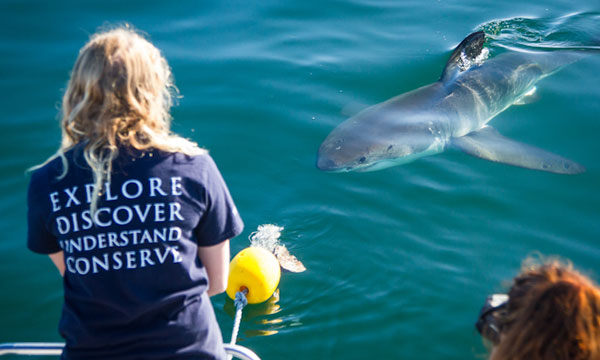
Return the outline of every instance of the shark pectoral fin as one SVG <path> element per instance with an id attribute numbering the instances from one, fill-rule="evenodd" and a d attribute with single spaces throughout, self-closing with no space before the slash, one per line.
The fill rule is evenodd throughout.
<path id="1" fill-rule="evenodd" d="M 517 99 L 513 104 L 514 105 L 524 105 L 532 103 L 538 101 L 540 98 L 536 90 L 537 90 L 535 86 L 532 88 L 526 93 Z"/>
<path id="2" fill-rule="evenodd" d="M 489 125 L 480 130 L 466 135 L 465 136 L 452 139 L 452 145 L 471 155 L 488 160 L 507 164 L 531 169 L 563 174 L 575 174 L 584 172 L 585 168 L 581 165 L 568 159 L 535 147 L 514 141 L 503 136 Z"/>
<path id="3" fill-rule="evenodd" d="M 483 46 L 485 41 L 485 36 L 484 32 L 480 31 L 471 34 L 464 39 L 455 49 L 447 62 L 440 79 L 441 82 L 446 83 L 456 77 L 459 72 L 467 70 L 473 61 L 480 56 L 483 50 Z"/>

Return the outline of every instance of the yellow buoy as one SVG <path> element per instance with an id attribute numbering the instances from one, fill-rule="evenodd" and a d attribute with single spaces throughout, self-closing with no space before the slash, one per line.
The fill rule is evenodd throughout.
<path id="1" fill-rule="evenodd" d="M 254 247 L 249 247 L 238 253 L 233 259 L 230 265 L 230 269 L 228 281 L 228 286 L 226 290 L 228 296 L 234 301 L 237 292 L 245 289 L 249 290 L 246 296 L 249 304 L 255 304 L 263 302 L 269 299 L 277 288 L 280 278 L 281 271 L 279 263 L 272 253 L 262 248 Z"/>

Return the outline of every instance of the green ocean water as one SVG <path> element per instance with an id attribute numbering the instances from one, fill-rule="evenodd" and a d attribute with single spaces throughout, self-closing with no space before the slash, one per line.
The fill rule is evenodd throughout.
<path id="1" fill-rule="evenodd" d="M 599 67 L 600 3 L 590 0 L 529 2 L 515 1 L 201 1 L 4 1 L 0 2 L 0 80 L 2 114 L 0 124 L 0 268 L 0 342 L 62 341 L 56 330 L 62 303 L 61 279 L 49 260 L 26 250 L 26 169 L 45 160 L 59 144 L 57 109 L 78 50 L 100 25 L 128 22 L 146 32 L 170 62 L 182 97 L 174 111 L 174 130 L 208 148 L 222 171 L 247 226 L 243 234 L 231 243 L 234 253 L 249 245 L 247 236 L 261 224 L 272 223 L 284 227 L 281 240 L 309 268 L 304 274 L 283 273 L 277 303 L 248 307 L 242 322 L 239 343 L 254 350 L 264 359 L 485 359 L 486 350 L 473 325 L 486 294 L 503 290 L 525 257 L 533 254 L 560 255 L 596 280 L 600 280 L 600 121 Z M 547 51 L 570 47 L 587 50 L 590 56 L 541 81 L 537 87 L 539 100 L 529 105 L 511 107 L 490 122 L 504 135 L 559 154 L 583 164 L 588 171 L 576 176 L 558 175 L 496 164 L 451 151 L 374 173 L 323 173 L 315 167 L 317 148 L 330 131 L 348 117 L 348 108 L 373 104 L 437 80 L 453 47 L 474 30 L 482 28 L 495 36 L 490 45 L 499 48 L 541 48 Z M 232 303 L 222 294 L 212 299 L 225 340 L 229 341 L 232 324 Z"/>

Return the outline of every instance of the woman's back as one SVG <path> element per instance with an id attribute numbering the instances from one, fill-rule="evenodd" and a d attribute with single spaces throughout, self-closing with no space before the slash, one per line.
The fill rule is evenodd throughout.
<path id="1" fill-rule="evenodd" d="M 208 295 L 224 291 L 228 272 L 229 240 L 241 233 L 243 224 L 217 167 L 204 149 L 170 131 L 170 109 L 176 89 L 173 84 L 171 71 L 161 52 L 142 36 L 127 27 L 96 33 L 80 51 L 63 98 L 61 120 L 62 140 L 58 151 L 32 173 L 28 197 L 28 247 L 35 252 L 48 254 L 64 277 L 64 306 L 59 328 L 66 341 L 63 359 L 170 359 L 174 358 L 225 359 L 221 336 Z"/>
<path id="2" fill-rule="evenodd" d="M 29 191 L 29 246 L 33 251 L 46 253 L 63 250 L 66 269 L 64 277 L 65 301 L 60 327 L 61 334 L 68 340 L 66 350 L 70 358 L 105 358 L 116 359 L 133 355 L 148 359 L 169 357 L 221 358 L 223 354 L 221 334 L 214 318 L 214 313 L 206 292 L 207 274 L 198 257 L 198 246 L 210 246 L 239 234 L 243 227 L 228 191 L 212 159 L 207 155 L 190 156 L 153 150 L 141 151 L 130 148 L 121 148 L 114 162 L 110 185 L 106 184 L 99 198 L 96 212 L 92 215 L 90 208 L 93 188 L 93 176 L 83 157 L 83 144 L 65 153 L 69 166 L 68 176 L 57 179 L 62 169 L 61 161 L 55 159 L 33 173 Z"/>

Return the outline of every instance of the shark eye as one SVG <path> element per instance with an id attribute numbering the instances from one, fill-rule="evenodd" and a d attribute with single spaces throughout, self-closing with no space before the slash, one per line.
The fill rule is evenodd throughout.
<path id="1" fill-rule="evenodd" d="M 387 149 L 388 152 L 392 150 L 393 149 L 393 145 L 389 145 Z"/>
<path id="2" fill-rule="evenodd" d="M 366 161 L 366 157 L 362 157 L 359 159 L 359 163 L 361 163 L 361 164 L 365 162 Z"/>

